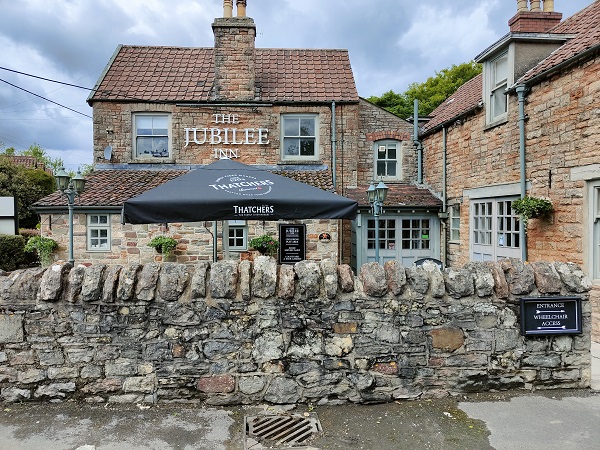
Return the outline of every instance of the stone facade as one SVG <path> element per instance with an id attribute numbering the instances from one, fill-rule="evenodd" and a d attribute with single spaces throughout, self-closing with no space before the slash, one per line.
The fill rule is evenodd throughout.
<path id="1" fill-rule="evenodd" d="M 576 265 L 565 263 L 522 263 L 516 260 L 493 264 L 473 263 L 459 269 L 439 270 L 435 264 L 406 268 L 394 261 L 364 265 L 356 277 L 347 265 L 338 266 L 334 261 L 303 261 L 291 266 L 278 266 L 271 257 L 260 257 L 253 261 L 199 262 L 194 268 L 175 263 L 117 266 L 95 265 L 88 267 L 57 264 L 48 269 L 28 269 L 0 276 L 0 399 L 10 402 L 35 400 L 54 401 L 77 399 L 92 402 L 198 401 L 213 405 L 310 402 L 324 404 L 376 402 L 502 389 L 588 388 L 590 381 L 590 282 Z M 577 335 L 523 337 L 519 332 L 519 297 L 541 295 L 581 295 L 583 334 Z"/>
<path id="2" fill-rule="evenodd" d="M 134 225 L 130 224 L 121 224 L 121 214 L 111 214 L 111 251 L 88 251 L 86 226 L 87 214 L 74 214 L 74 252 L 78 264 L 142 264 L 165 261 L 164 256 L 147 245 L 153 237 L 160 235 L 170 236 L 179 241 L 175 250 L 168 258 L 170 262 L 193 265 L 199 261 L 213 260 L 213 246 L 214 222 L 204 222 Z M 341 239 L 338 220 L 311 220 L 306 222 L 306 257 L 313 260 L 338 259 L 338 243 Z M 58 243 L 58 248 L 52 255 L 54 261 L 67 261 L 69 240 L 68 231 L 68 215 L 52 214 L 44 217 L 41 228 L 44 235 L 53 239 Z M 265 234 L 278 235 L 278 222 L 248 221 L 248 239 Z M 217 222 L 217 253 L 219 259 L 238 259 L 252 258 L 256 252 L 250 249 L 246 252 L 232 251 L 224 254 L 222 242 L 222 224 Z M 330 242 L 322 242 L 318 238 L 321 233 L 328 233 L 331 237 Z"/>
<path id="3" fill-rule="evenodd" d="M 591 276 L 593 239 L 591 229 L 592 215 L 589 182 L 600 180 L 598 165 L 600 158 L 600 111 L 596 103 L 600 93 L 598 77 L 600 58 L 596 56 L 578 65 L 571 66 L 532 86 L 526 97 L 525 110 L 525 139 L 527 195 L 548 198 L 553 204 L 554 211 L 549 218 L 530 220 L 527 233 L 527 260 L 532 261 L 569 261 L 580 265 L 586 274 Z M 485 126 L 485 109 L 481 108 L 469 115 L 447 124 L 446 150 L 447 154 L 447 198 L 449 203 L 457 201 L 460 205 L 460 241 L 449 242 L 447 263 L 458 268 L 470 260 L 471 231 L 470 200 L 465 191 L 483 187 L 498 187 L 500 193 L 503 185 L 520 183 L 519 134 L 519 108 L 515 93 L 508 95 L 508 116 L 506 121 L 494 127 Z M 442 193 L 443 134 L 441 130 L 424 137 L 425 157 L 424 180 L 438 192 Z M 600 297 L 595 289 L 592 295 L 594 310 L 593 340 L 600 340 Z"/>

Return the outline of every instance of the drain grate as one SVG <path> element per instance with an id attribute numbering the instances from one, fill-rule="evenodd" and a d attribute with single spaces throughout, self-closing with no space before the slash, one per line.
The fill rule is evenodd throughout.
<path id="1" fill-rule="evenodd" d="M 245 416 L 245 426 L 246 436 L 255 440 L 264 442 L 273 448 L 273 445 L 291 447 L 304 444 L 311 438 L 322 431 L 321 425 L 318 419 L 314 414 L 307 416 L 292 414 L 287 414 L 283 415 Z"/>

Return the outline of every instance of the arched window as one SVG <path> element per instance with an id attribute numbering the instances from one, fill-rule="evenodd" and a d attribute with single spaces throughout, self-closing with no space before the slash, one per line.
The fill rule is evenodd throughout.
<path id="1" fill-rule="evenodd" d="M 381 140 L 374 143 L 374 155 L 375 159 L 374 164 L 374 179 L 380 179 L 396 180 L 401 178 L 401 142 L 396 140 Z"/>

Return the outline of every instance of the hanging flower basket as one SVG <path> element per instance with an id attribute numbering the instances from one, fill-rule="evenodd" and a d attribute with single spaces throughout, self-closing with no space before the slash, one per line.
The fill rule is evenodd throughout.
<path id="1" fill-rule="evenodd" d="M 169 256 L 177 246 L 177 242 L 174 238 L 166 236 L 155 236 L 147 245 L 154 248 L 159 253 L 163 254 L 165 258 Z"/>
<path id="2" fill-rule="evenodd" d="M 532 218 L 538 218 L 547 216 L 553 211 L 553 207 L 551 201 L 547 199 L 528 196 L 512 201 L 512 208 L 520 217 L 523 223 L 525 231 L 527 230 L 528 220 Z"/>
<path id="3" fill-rule="evenodd" d="M 267 234 L 251 239 L 249 243 L 250 247 L 264 255 L 273 256 L 276 254 L 279 247 L 279 242 L 270 235 Z"/>

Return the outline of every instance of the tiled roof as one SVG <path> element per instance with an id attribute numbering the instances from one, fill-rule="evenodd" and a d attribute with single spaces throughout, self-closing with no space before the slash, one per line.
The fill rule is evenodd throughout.
<path id="1" fill-rule="evenodd" d="M 126 200 L 173 179 L 188 172 L 188 170 L 100 170 L 86 176 L 87 180 L 85 190 L 75 202 L 76 206 L 105 207 L 121 207 Z M 274 173 L 329 191 L 333 192 L 332 175 L 330 170 L 306 170 L 304 171 L 273 171 Z M 42 208 L 51 207 L 66 207 L 66 201 L 63 195 L 56 192 L 37 201 L 33 206 Z"/>
<path id="2" fill-rule="evenodd" d="M 525 82 L 547 71 L 592 48 L 600 46 L 600 0 L 598 0 L 551 29 L 548 33 L 565 34 L 576 34 L 576 36 L 568 41 L 558 49 L 525 74 L 518 82 Z"/>
<path id="3" fill-rule="evenodd" d="M 431 208 L 438 208 L 442 206 L 442 202 L 436 197 L 426 188 L 421 188 L 413 184 L 399 183 L 386 183 L 388 190 L 387 197 L 385 203 L 385 207 L 408 207 Z M 367 186 L 354 189 L 347 189 L 345 195 L 347 197 L 358 201 L 359 206 L 370 206 L 366 194 Z"/>
<path id="4" fill-rule="evenodd" d="M 121 207 L 124 201 L 186 173 L 186 170 L 102 170 L 86 175 L 86 183 L 84 192 L 76 199 L 75 206 L 90 206 Z M 37 201 L 33 207 L 66 206 L 66 200 L 62 194 L 56 192 Z"/>
<path id="5" fill-rule="evenodd" d="M 170 102 L 209 102 L 214 78 L 213 48 L 160 47 L 140 46 L 123 46 L 118 49 L 97 90 L 90 98 L 90 102 L 102 100 Z M 269 102 L 301 101 L 306 102 L 359 101 L 347 50 L 255 49 L 256 73 L 255 87 L 260 101 Z"/>
<path id="6" fill-rule="evenodd" d="M 552 69 L 587 50 L 600 45 L 600 0 L 598 0 L 548 31 L 552 34 L 559 34 L 576 35 L 526 73 L 517 83 L 524 83 Z M 457 118 L 478 106 L 482 100 L 482 76 L 481 74 L 462 85 L 452 96 L 439 106 L 430 114 L 431 119 L 424 128 L 425 134 L 433 131 L 446 121 Z"/>
<path id="7" fill-rule="evenodd" d="M 44 163 L 32 156 L 25 156 L 19 155 L 15 156 L 9 155 L 2 155 L 3 158 L 8 158 L 13 164 L 24 167 L 32 169 L 38 169 L 44 171 L 52 176 L 53 173 L 51 168 L 47 168 Z"/>
<path id="8" fill-rule="evenodd" d="M 430 115 L 431 119 L 424 127 L 424 132 L 427 133 L 447 121 L 460 116 L 472 110 L 480 105 L 482 101 L 482 74 L 479 74 L 459 87 L 457 91 L 436 108 Z"/>

